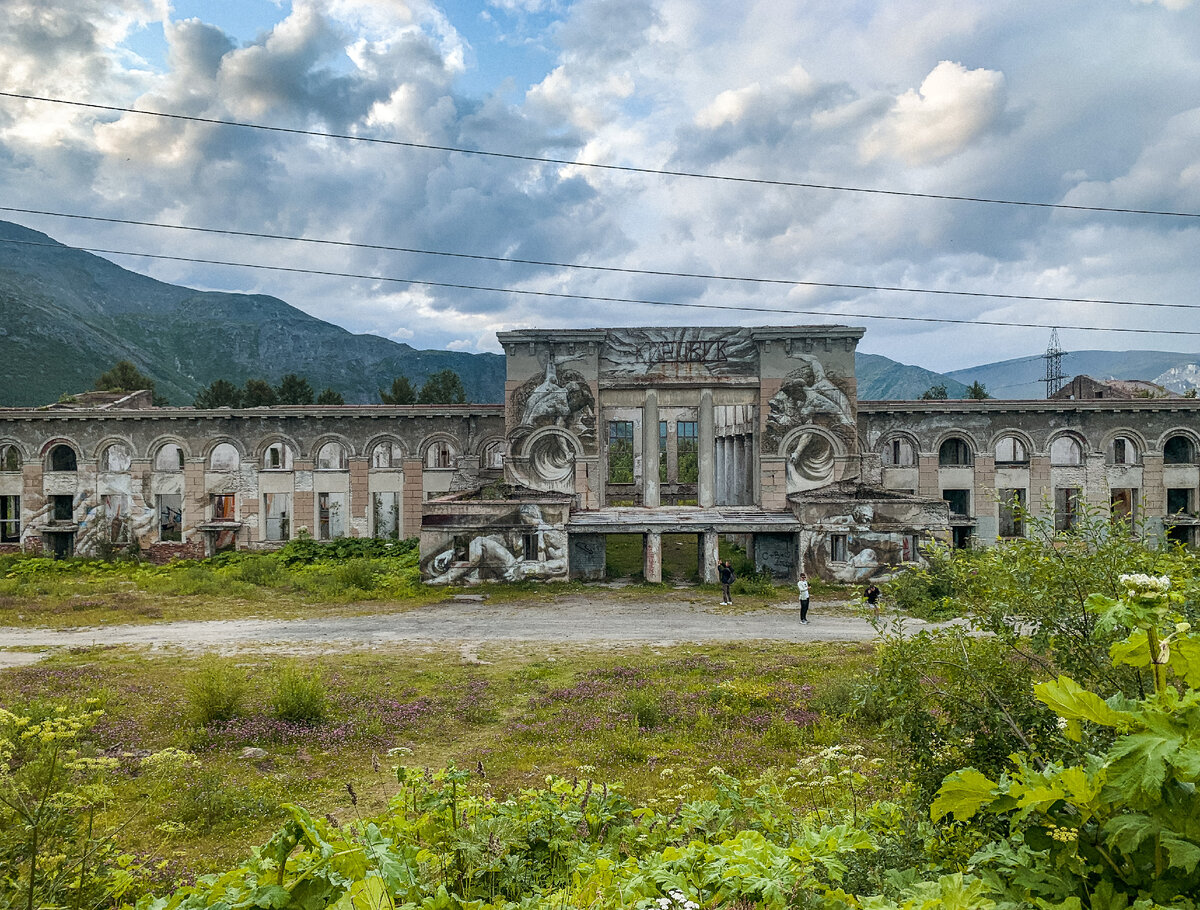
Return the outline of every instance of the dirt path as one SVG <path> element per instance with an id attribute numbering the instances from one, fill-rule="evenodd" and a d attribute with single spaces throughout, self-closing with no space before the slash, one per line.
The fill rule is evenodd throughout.
<path id="1" fill-rule="evenodd" d="M 103 644 L 229 651 L 253 648 L 282 648 L 313 651 L 411 644 L 457 646 L 468 654 L 487 643 L 526 641 L 598 646 L 756 640 L 795 641 L 871 640 L 877 634 L 870 624 L 838 604 L 814 605 L 808 625 L 800 625 L 797 606 L 790 603 L 732 611 L 686 599 L 642 599 L 584 594 L 563 597 L 551 602 L 450 601 L 400 613 L 294 620 L 227 620 L 91 627 L 67 630 L 0 627 L 0 667 L 28 662 L 35 655 L 26 649 L 75 647 Z M 914 629 L 926 626 L 911 620 Z"/>

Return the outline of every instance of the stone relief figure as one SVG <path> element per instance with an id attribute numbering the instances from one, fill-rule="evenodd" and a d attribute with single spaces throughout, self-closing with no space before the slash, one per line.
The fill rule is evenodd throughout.
<path id="1" fill-rule="evenodd" d="M 854 431 L 853 413 L 849 396 L 828 376 L 819 360 L 799 354 L 801 365 L 787 374 L 780 389 L 770 400 L 764 445 L 775 448 L 791 430 L 807 425 L 820 425 L 843 437 L 851 437 Z M 786 454 L 787 492 L 792 493 L 822 486 L 839 479 L 836 475 L 837 462 L 834 444 L 822 433 L 811 431 L 799 435 Z"/>
<path id="2" fill-rule="evenodd" d="M 576 434 L 587 451 L 595 447 L 595 405 L 590 386 L 584 376 L 576 371 L 559 368 L 559 364 L 574 358 L 561 358 L 556 362 L 553 350 L 546 350 L 539 355 L 539 360 L 544 362 L 544 374 L 540 381 L 532 378 L 514 393 L 514 413 L 518 415 L 519 426 L 536 429 L 546 426 L 557 426 Z"/>
<path id="3" fill-rule="evenodd" d="M 744 329 L 683 328 L 610 329 L 600 355 L 599 367 L 602 375 L 617 378 L 671 378 L 681 376 L 700 378 L 707 376 L 752 376 L 758 369 L 758 349 L 749 331 Z"/>

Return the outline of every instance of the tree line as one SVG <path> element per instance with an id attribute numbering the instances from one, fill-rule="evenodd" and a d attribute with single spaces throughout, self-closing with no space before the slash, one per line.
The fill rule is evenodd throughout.
<path id="1" fill-rule="evenodd" d="M 306 378 L 290 372 L 275 387 L 263 379 L 251 378 L 240 388 L 227 379 L 218 379 L 198 392 L 193 405 L 198 408 L 248 408 L 279 405 L 342 405 L 346 403 L 342 394 L 328 387 L 318 394 Z M 379 390 L 380 401 L 384 404 L 461 404 L 466 402 L 465 390 L 460 377 L 451 369 L 445 369 L 431 375 L 417 392 L 408 377 L 400 376 L 394 380 L 390 390 Z"/>

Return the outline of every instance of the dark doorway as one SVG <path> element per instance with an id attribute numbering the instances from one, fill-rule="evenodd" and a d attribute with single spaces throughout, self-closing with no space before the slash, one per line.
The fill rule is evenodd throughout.
<path id="1" fill-rule="evenodd" d="M 44 535 L 44 549 L 45 553 L 55 559 L 65 559 L 73 556 L 75 534 L 72 532 L 49 532 Z"/>

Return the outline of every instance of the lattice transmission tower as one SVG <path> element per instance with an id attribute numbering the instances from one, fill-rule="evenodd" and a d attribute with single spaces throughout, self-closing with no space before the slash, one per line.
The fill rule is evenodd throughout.
<path id="1" fill-rule="evenodd" d="M 1048 400 L 1064 384 L 1065 378 L 1062 368 L 1062 361 L 1064 354 L 1060 346 L 1058 334 L 1056 328 L 1052 330 L 1048 348 L 1043 356 L 1045 363 L 1045 375 L 1043 381 L 1045 385 L 1045 396 Z"/>

